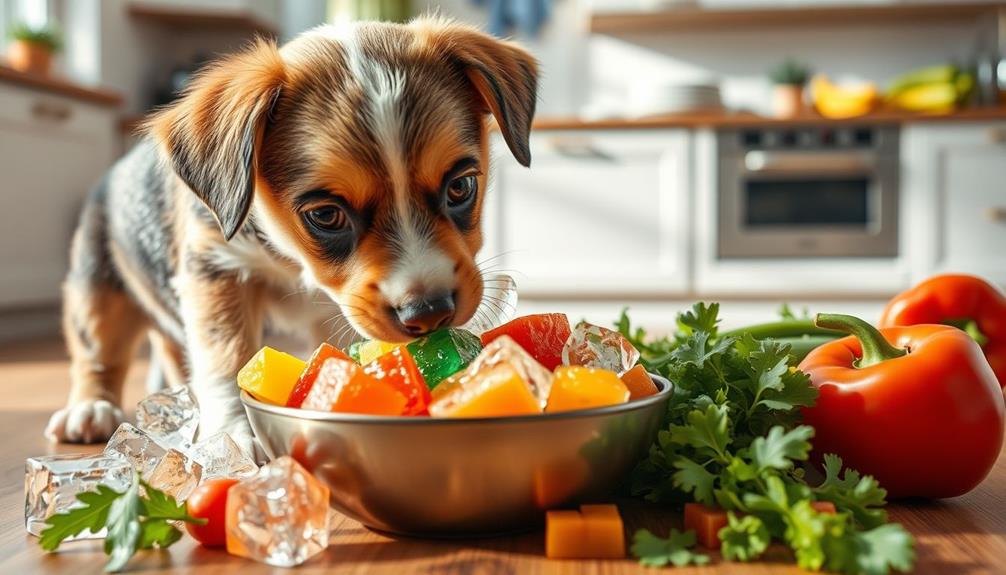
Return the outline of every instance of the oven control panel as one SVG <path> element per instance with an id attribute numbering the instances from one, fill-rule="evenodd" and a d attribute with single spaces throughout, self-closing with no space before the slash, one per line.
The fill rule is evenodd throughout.
<path id="1" fill-rule="evenodd" d="M 796 127 L 766 128 L 744 128 L 736 131 L 737 138 L 736 145 L 743 150 L 832 149 L 872 149 L 878 146 L 884 137 L 885 130 L 876 127 L 858 126 L 800 126 Z"/>

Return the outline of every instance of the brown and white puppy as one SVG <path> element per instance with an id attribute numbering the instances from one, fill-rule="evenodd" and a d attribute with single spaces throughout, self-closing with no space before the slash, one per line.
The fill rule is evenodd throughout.
<path id="1" fill-rule="evenodd" d="M 226 430 L 247 448 L 253 441 L 238 398 L 235 374 L 260 346 L 266 326 L 293 329 L 321 341 L 340 331 L 400 342 L 445 325 L 461 325 L 473 315 L 483 295 L 483 278 L 473 258 L 481 246 L 480 215 L 488 168 L 487 125 L 492 115 L 517 161 L 529 165 L 528 137 L 536 100 L 536 62 L 527 52 L 468 27 L 436 19 L 420 19 L 407 25 L 372 23 L 342 28 L 324 27 L 305 33 L 281 48 L 262 40 L 243 53 L 224 58 L 201 73 L 181 100 L 152 117 L 147 138 L 110 170 L 87 203 L 73 242 L 71 269 L 65 284 L 64 329 L 72 360 L 72 387 L 67 406 L 52 416 L 46 434 L 59 441 L 88 442 L 106 440 L 121 420 L 122 383 L 138 342 L 148 334 L 162 378 L 172 386 L 190 384 L 202 409 L 200 435 Z"/>

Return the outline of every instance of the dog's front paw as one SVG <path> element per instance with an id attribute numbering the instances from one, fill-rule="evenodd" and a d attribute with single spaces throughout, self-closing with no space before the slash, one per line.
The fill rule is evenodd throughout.
<path id="1" fill-rule="evenodd" d="M 108 401 L 99 399 L 82 401 L 61 409 L 52 415 L 44 432 L 46 437 L 53 441 L 68 443 L 96 443 L 106 441 L 123 421 L 124 417 L 123 411 L 117 406 Z"/>

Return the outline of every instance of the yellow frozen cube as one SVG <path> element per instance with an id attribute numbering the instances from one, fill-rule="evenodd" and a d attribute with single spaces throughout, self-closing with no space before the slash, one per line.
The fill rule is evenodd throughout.
<path id="1" fill-rule="evenodd" d="M 238 373 L 237 379 L 239 387 L 252 395 L 258 400 L 277 405 L 285 405 L 290 394 L 305 366 L 305 362 L 293 356 L 266 346 L 259 350 Z"/>
<path id="2" fill-rule="evenodd" d="M 369 340 L 361 343 L 358 349 L 360 365 L 366 365 L 381 356 L 404 344 L 387 342 L 376 340 Z"/>
<path id="3" fill-rule="evenodd" d="M 624 403 L 628 401 L 630 393 L 624 382 L 613 371 L 579 366 L 560 366 L 555 371 L 546 411 L 551 412 L 586 409 Z"/>

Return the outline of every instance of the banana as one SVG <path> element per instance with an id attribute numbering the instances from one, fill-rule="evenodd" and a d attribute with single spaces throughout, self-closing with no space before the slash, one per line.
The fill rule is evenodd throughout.
<path id="1" fill-rule="evenodd" d="M 893 98 L 905 91 L 917 86 L 933 84 L 950 83 L 954 82 L 960 72 L 956 66 L 948 65 L 941 65 L 924 68 L 906 73 L 895 79 L 889 86 L 887 91 L 888 97 Z"/>
<path id="2" fill-rule="evenodd" d="M 850 118 L 865 115 L 873 110 L 879 98 L 877 87 L 871 83 L 852 87 L 834 85 L 826 76 L 816 76 L 812 82 L 813 101 L 818 112 L 825 117 L 837 119 Z"/>
<path id="3" fill-rule="evenodd" d="M 938 113 L 947 112 L 953 110 L 957 103 L 960 95 L 956 83 L 943 82 L 941 83 L 919 85 L 909 88 L 894 96 L 890 101 L 895 106 L 906 111 Z"/>

